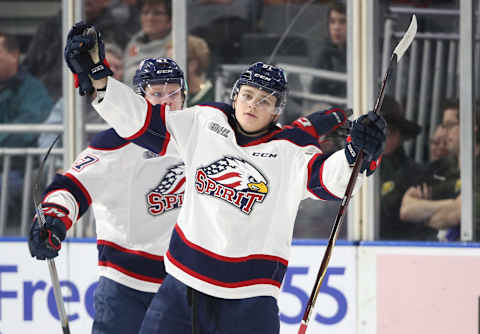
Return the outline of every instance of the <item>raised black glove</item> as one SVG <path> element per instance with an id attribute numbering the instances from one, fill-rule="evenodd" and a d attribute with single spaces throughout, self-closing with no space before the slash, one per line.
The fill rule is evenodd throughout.
<path id="1" fill-rule="evenodd" d="M 347 139 L 345 150 L 346 157 L 349 164 L 353 165 L 360 151 L 363 150 L 365 155 L 364 160 L 361 167 L 360 172 L 367 171 L 367 176 L 372 175 L 380 161 L 380 158 L 383 152 L 386 139 L 386 122 L 384 118 L 371 111 L 366 115 L 362 115 L 353 122 L 350 136 Z"/>
<path id="2" fill-rule="evenodd" d="M 94 89 L 90 79 L 97 80 L 114 74 L 113 73 L 105 60 L 105 53 L 103 40 L 101 34 L 91 25 L 80 22 L 73 26 L 67 36 L 67 40 L 64 52 L 65 61 L 75 77 L 76 87 L 80 86 L 80 95 L 90 94 L 93 93 Z"/>
<path id="3" fill-rule="evenodd" d="M 31 256 L 40 260 L 50 259 L 56 257 L 61 247 L 61 242 L 65 239 L 67 227 L 71 226 L 71 222 L 69 218 L 66 209 L 61 206 L 50 203 L 42 203 L 42 208 L 45 218 L 45 225 L 41 226 L 39 218 L 35 215 L 29 235 L 28 243 Z"/>

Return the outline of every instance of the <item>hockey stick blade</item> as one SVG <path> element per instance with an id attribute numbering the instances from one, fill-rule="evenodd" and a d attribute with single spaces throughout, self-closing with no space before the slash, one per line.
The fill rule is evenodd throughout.
<path id="1" fill-rule="evenodd" d="M 63 334 L 70 334 L 70 331 L 67 317 L 61 293 L 60 283 L 58 278 L 58 274 L 56 268 L 55 261 L 52 259 L 47 259 L 48 266 L 51 280 L 54 292 L 55 301 L 60 318 Z M 42 228 L 45 226 L 46 222 L 44 214 L 41 205 L 40 178 L 43 173 L 43 169 L 47 159 L 51 151 L 60 137 L 58 134 L 48 149 L 40 164 L 35 181 L 33 187 L 33 200 L 36 214 L 38 218 L 39 223 Z"/>
<path id="2" fill-rule="evenodd" d="M 397 64 L 401 58 L 406 51 L 410 46 L 414 39 L 417 31 L 417 22 L 415 14 L 413 14 L 411 22 L 409 26 L 409 27 L 393 52 L 394 55 L 396 55 L 396 58 Z"/>
<path id="3" fill-rule="evenodd" d="M 306 332 L 310 317 L 314 307 L 324 276 L 325 276 L 332 253 L 338 234 L 339 228 L 342 222 L 345 210 L 349 202 L 362 164 L 364 159 L 364 153 L 362 149 L 357 157 L 343 198 L 338 211 L 329 239 L 315 282 L 302 319 L 298 334 L 305 334 Z M 382 85 L 379 91 L 373 111 L 378 114 L 383 102 L 384 92 L 386 84 L 391 75 L 393 68 L 393 63 L 399 60 L 412 43 L 417 31 L 417 22 L 414 14 L 410 25 L 406 32 L 395 49 L 389 64 L 383 80 Z"/>
<path id="4" fill-rule="evenodd" d="M 412 14 L 412 19 L 410 24 L 407 30 L 402 38 L 399 42 L 394 51 L 392 55 L 386 72 L 376 101 L 374 107 L 373 111 L 378 114 L 381 106 L 383 104 L 384 92 L 388 80 L 394 67 L 393 64 L 398 63 L 406 51 L 411 45 L 415 37 L 417 30 L 417 23 L 416 16 Z"/>

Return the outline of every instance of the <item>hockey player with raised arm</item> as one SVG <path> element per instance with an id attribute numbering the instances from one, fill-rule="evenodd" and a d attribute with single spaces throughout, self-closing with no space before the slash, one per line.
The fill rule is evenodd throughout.
<path id="1" fill-rule="evenodd" d="M 183 201 L 185 176 L 183 163 L 172 144 L 160 155 L 151 152 L 122 138 L 111 128 L 96 135 L 66 173 L 57 175 L 45 191 L 42 205 L 46 220 L 46 231 L 51 236 L 47 240 L 35 217 L 30 233 L 29 245 L 32 256 L 41 259 L 56 257 L 67 231 L 91 206 L 96 219 L 99 282 L 95 292 L 94 304 L 95 314 L 92 330 L 93 334 L 129 334 L 138 332 L 148 306 L 166 275 L 163 260 L 174 224 Z M 138 93 L 152 104 L 167 104 L 172 111 L 182 108 L 187 90 L 183 72 L 173 60 L 167 58 L 145 59 L 140 65 L 134 77 L 134 85 Z"/>
<path id="2" fill-rule="evenodd" d="M 279 128 L 274 124 L 286 105 L 287 83 L 283 71 L 278 67 L 261 63 L 252 64 L 239 78 L 232 89 L 232 104 L 213 103 L 176 111 L 168 111 L 166 106 L 153 105 L 123 84 L 110 77 L 105 68 L 101 39 L 86 26 L 76 25 L 69 34 L 65 51 L 65 58 L 72 72 L 83 78 L 80 82 L 80 88 L 97 94 L 92 104 L 105 120 L 110 123 L 121 137 L 134 142 L 156 153 L 162 153 L 173 141 L 184 161 L 186 179 L 183 206 L 173 231 L 168 250 L 164 258 L 167 276 L 153 299 L 139 333 L 191 333 L 192 329 L 198 333 L 278 333 L 280 324 L 276 299 L 289 261 L 294 221 L 299 203 L 305 197 L 326 200 L 340 200 L 346 188 L 354 162 L 360 150 L 365 151 L 367 157 L 361 169 L 361 179 L 375 171 L 375 161 L 382 153 L 385 140 L 385 120 L 371 112 L 354 121 L 346 149 L 338 151 L 329 156 L 323 155 L 314 138 L 298 127 Z"/>

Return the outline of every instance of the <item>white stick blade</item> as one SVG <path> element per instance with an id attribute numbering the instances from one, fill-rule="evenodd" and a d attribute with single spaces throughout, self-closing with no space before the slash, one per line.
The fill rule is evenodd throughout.
<path id="1" fill-rule="evenodd" d="M 412 17 L 412 19 L 408 29 L 402 38 L 397 46 L 394 51 L 394 55 L 395 53 L 397 57 L 397 63 L 398 63 L 400 59 L 409 47 L 415 37 L 417 30 L 417 22 L 415 14 Z"/>

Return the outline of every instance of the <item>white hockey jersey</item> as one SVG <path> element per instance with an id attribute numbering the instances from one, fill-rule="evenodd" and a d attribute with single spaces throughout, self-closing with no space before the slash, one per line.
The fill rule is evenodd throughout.
<path id="1" fill-rule="evenodd" d="M 156 152 L 162 152 L 173 140 L 185 164 L 186 185 L 183 206 L 174 229 L 165 260 L 167 272 L 187 285 L 206 294 L 222 298 L 246 298 L 258 296 L 277 296 L 289 261 L 294 222 L 300 201 L 307 197 L 328 200 L 339 200 L 344 194 L 351 172 L 343 151 L 339 151 L 327 158 L 321 152 L 312 138 L 297 128 L 274 129 L 264 136 L 253 140 L 236 132 L 231 119 L 232 107 L 223 103 L 197 106 L 183 110 L 166 112 L 164 107 L 152 106 L 144 99 L 116 80 L 109 78 L 106 93 L 101 101 L 97 98 L 92 104 L 105 120 L 111 124 L 120 135 Z M 360 176 L 358 186 L 364 176 Z"/>
<path id="2" fill-rule="evenodd" d="M 152 293 L 157 291 L 166 274 L 163 257 L 167 249 L 173 227 L 176 222 L 179 210 L 182 204 L 185 184 L 184 165 L 179 158 L 174 146 L 170 145 L 161 157 L 141 147 L 120 138 L 112 128 L 95 135 L 88 148 L 81 153 L 68 171 L 62 175 L 57 174 L 51 185 L 47 188 L 43 201 L 63 206 L 68 210 L 70 221 L 74 222 L 92 205 L 96 222 L 97 244 L 99 255 L 99 274 L 131 288 Z"/>

